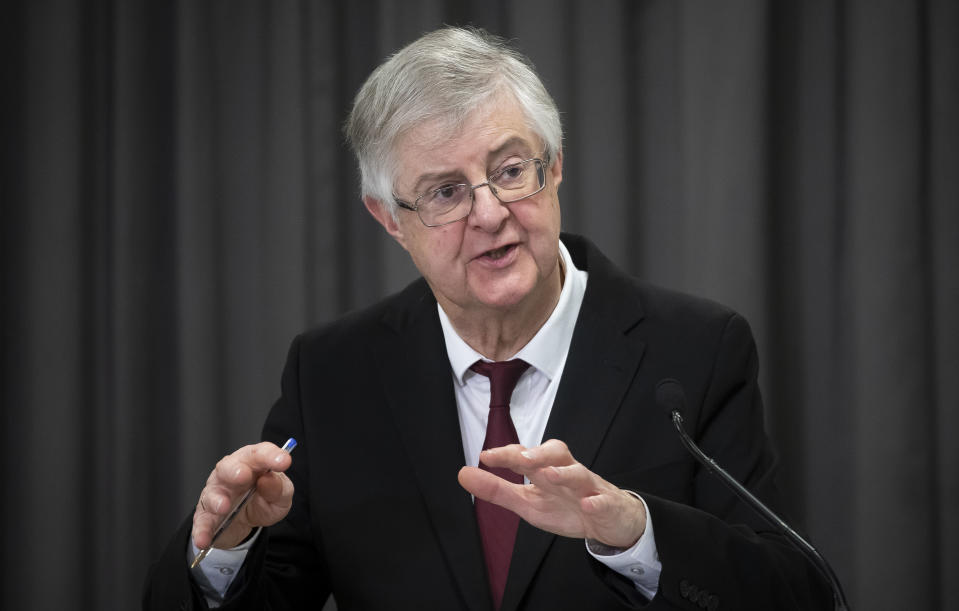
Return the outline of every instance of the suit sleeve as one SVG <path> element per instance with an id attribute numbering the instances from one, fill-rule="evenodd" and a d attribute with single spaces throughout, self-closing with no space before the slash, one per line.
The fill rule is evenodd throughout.
<path id="1" fill-rule="evenodd" d="M 639 595 L 630 581 L 593 565 L 599 575 L 627 606 L 655 611 L 670 609 L 804 610 L 833 608 L 831 592 L 816 568 L 751 508 L 738 500 L 714 474 L 696 464 L 692 472 L 691 503 L 682 503 L 638 491 L 646 501 L 656 526 L 656 544 L 663 568 L 657 594 L 651 602 Z M 764 431 L 762 403 L 757 381 L 758 363 L 755 345 L 747 323 L 740 315 L 730 314 L 720 338 L 706 383 L 686 381 L 687 399 L 694 398 L 686 410 L 687 429 L 703 450 L 779 514 L 780 503 L 774 482 L 776 460 Z"/>

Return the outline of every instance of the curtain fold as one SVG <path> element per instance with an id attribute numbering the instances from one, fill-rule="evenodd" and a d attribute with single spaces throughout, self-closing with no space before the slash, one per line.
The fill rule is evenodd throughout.
<path id="1" fill-rule="evenodd" d="M 383 58 L 422 33 L 445 23 L 474 24 L 513 39 L 533 60 L 561 109 L 565 130 L 563 228 L 587 234 L 624 268 L 648 280 L 725 302 L 748 317 L 759 341 L 768 426 L 782 457 L 781 484 L 796 519 L 834 565 L 855 609 L 959 609 L 959 527 L 953 519 L 959 490 L 959 273 L 959 5 L 949 0 L 764 2 L 743 0 L 709 3 L 664 0 L 483 2 L 447 0 L 325 2 L 49 0 L 13 3 L 0 26 L 3 66 L 0 264 L 2 451 L 5 481 L 0 609 L 135 609 L 145 569 L 192 506 L 211 465 L 236 446 L 253 441 L 277 392 L 286 349 L 294 334 L 397 290 L 417 275 L 407 256 L 369 217 L 357 195 L 357 173 L 340 131 L 357 87 Z"/>

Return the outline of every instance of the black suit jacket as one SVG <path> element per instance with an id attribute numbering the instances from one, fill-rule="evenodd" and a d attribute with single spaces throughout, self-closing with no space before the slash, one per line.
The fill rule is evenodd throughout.
<path id="1" fill-rule="evenodd" d="M 544 437 L 565 440 L 577 460 L 618 486 L 640 492 L 648 504 L 663 568 L 658 595 L 647 602 L 628 581 L 589 558 L 582 540 L 559 537 L 520 523 L 502 609 L 830 609 L 830 596 L 815 571 L 758 518 L 687 454 L 654 397 L 657 382 L 671 376 L 686 387 L 686 426 L 706 451 L 762 499 L 776 505 L 773 456 L 763 429 L 755 347 L 747 323 L 734 312 L 713 303 L 650 286 L 620 273 L 591 243 L 573 235 L 562 236 L 577 266 L 590 274 L 564 372 Z M 433 295 L 421 279 L 397 295 L 294 340 L 283 377 L 281 397 L 265 422 L 264 438 L 281 444 L 289 435 L 299 440 L 290 473 L 297 489 L 289 518 L 261 534 L 231 595 L 230 609 L 318 609 L 331 591 L 340 609 L 466 609 L 484 611 L 492 608 L 471 497 L 457 482 L 457 472 L 465 462 L 450 370 Z M 202 598 L 191 584 L 184 557 L 190 531 L 187 521 L 150 575 L 144 595 L 145 609 L 203 608 Z"/>

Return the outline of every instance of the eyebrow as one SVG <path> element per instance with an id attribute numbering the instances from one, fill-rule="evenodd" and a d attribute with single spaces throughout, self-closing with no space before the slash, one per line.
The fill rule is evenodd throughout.
<path id="1" fill-rule="evenodd" d="M 462 176 L 459 170 L 456 169 L 438 172 L 430 172 L 420 175 L 411 188 L 412 193 L 418 195 L 423 194 L 424 184 L 447 179 L 461 180 Z M 515 135 L 510 137 L 501 144 L 490 150 L 487 154 L 487 161 L 503 154 L 503 152 L 515 147 L 520 147 L 528 154 L 534 154 L 530 144 L 522 137 Z"/>
<path id="2" fill-rule="evenodd" d="M 504 151 L 517 146 L 522 147 L 529 154 L 533 154 L 533 150 L 525 139 L 519 136 L 514 135 L 506 140 L 505 142 L 489 152 L 488 159 L 495 157 L 503 153 Z"/>
<path id="3" fill-rule="evenodd" d="M 460 173 L 456 170 L 422 174 L 411 188 L 411 191 L 414 196 L 418 196 L 424 194 L 424 189 L 423 184 L 435 182 L 447 179 L 453 179 Z M 463 182 L 457 178 L 457 182 Z"/>

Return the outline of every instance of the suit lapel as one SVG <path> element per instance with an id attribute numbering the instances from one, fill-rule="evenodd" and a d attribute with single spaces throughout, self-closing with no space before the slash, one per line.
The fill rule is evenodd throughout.
<path id="1" fill-rule="evenodd" d="M 587 289 L 574 332 L 567 361 L 543 439 L 555 438 L 566 442 L 574 457 L 587 467 L 591 467 L 609 427 L 622 402 L 639 366 L 645 347 L 643 342 L 630 336 L 629 332 L 642 317 L 642 309 L 637 296 L 624 288 L 626 279 L 593 247 L 578 244 L 567 235 L 562 239 L 569 249 L 578 268 L 589 271 Z M 502 607 L 503 611 L 516 610 L 556 535 L 537 529 L 521 520 Z"/>
<path id="2" fill-rule="evenodd" d="M 395 424 L 405 448 L 437 537 L 467 607 L 478 611 L 491 609 L 492 603 L 486 581 L 482 550 L 471 497 L 458 483 L 456 475 L 465 462 L 450 369 L 435 302 L 422 282 L 422 296 L 416 299 L 409 310 L 391 313 L 384 321 L 397 335 L 376 351 Z"/>
<path id="3" fill-rule="evenodd" d="M 434 301 L 424 281 L 408 288 L 404 307 L 390 313 L 383 321 L 395 334 L 375 350 L 395 423 L 434 526 L 435 533 L 468 609 L 487 611 L 493 606 L 486 581 L 482 550 L 471 497 L 457 482 L 458 469 L 465 463 L 449 364 Z M 595 248 L 574 236 L 562 236 L 578 268 L 589 271 L 588 287 L 573 335 L 570 351 L 544 437 L 562 439 L 581 463 L 590 467 L 636 373 L 646 345 L 628 333 L 642 319 L 642 308 L 627 279 Z M 555 536 L 521 521 L 501 610 L 512 611 L 519 606 Z"/>

